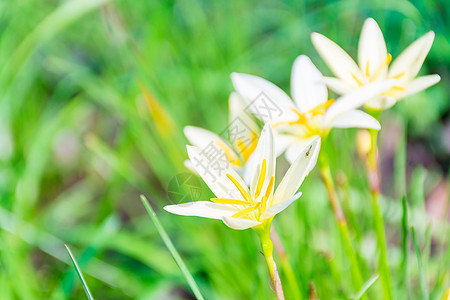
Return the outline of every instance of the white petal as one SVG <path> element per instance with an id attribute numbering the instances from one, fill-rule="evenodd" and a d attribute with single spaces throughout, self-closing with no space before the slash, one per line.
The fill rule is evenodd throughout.
<path id="1" fill-rule="evenodd" d="M 237 218 L 229 217 L 225 217 L 222 219 L 225 224 L 229 227 L 236 230 L 242 230 L 250 228 L 258 225 L 262 223 L 260 222 L 248 219 Z"/>
<path id="2" fill-rule="evenodd" d="M 361 34 L 358 47 L 358 63 L 361 69 L 364 74 L 372 74 L 378 69 L 381 64 L 385 63 L 387 56 L 387 51 L 385 41 L 382 33 L 378 25 L 374 19 L 368 18 L 364 23 Z"/>
<path id="3" fill-rule="evenodd" d="M 306 112 L 327 101 L 328 97 L 327 89 L 324 80 L 323 76 L 308 57 L 304 55 L 301 55 L 294 61 L 291 78 L 291 94 L 298 107 L 301 112 Z"/>
<path id="4" fill-rule="evenodd" d="M 296 114 L 290 109 L 295 108 L 294 104 L 287 94 L 271 82 L 256 76 L 246 74 L 232 73 L 231 76 L 234 87 L 239 94 L 246 103 L 249 110 L 258 118 L 265 122 L 275 123 L 284 120 L 292 120 L 296 119 Z"/>
<path id="5" fill-rule="evenodd" d="M 335 76 L 336 76 L 350 84 L 357 86 L 357 82 L 355 81 L 354 77 L 361 81 L 363 80 L 360 70 L 352 58 L 341 48 L 335 43 L 324 36 L 318 33 L 312 33 L 311 38 L 314 46 Z"/>
<path id="6" fill-rule="evenodd" d="M 340 95 L 343 95 L 349 93 L 355 89 L 355 87 L 349 84 L 345 81 L 344 80 L 332 77 L 324 77 L 324 80 L 329 89 Z"/>
<path id="7" fill-rule="evenodd" d="M 251 186 L 251 182 L 254 169 L 255 168 L 254 165 L 256 163 L 255 158 L 256 157 L 255 152 L 253 152 L 248 159 L 243 169 L 243 178 L 247 186 Z"/>
<path id="8" fill-rule="evenodd" d="M 208 130 L 199 127 L 193 126 L 185 126 L 184 131 L 185 135 L 189 141 L 192 145 L 197 147 L 203 149 L 210 147 L 212 143 L 218 148 L 222 149 L 225 154 L 227 155 L 229 160 L 236 162 L 240 160 L 234 151 L 229 145 L 230 144 L 218 135 Z"/>
<path id="9" fill-rule="evenodd" d="M 384 110 L 388 109 L 393 106 L 396 102 L 396 98 L 395 98 L 391 96 L 378 96 L 380 97 L 375 97 L 371 99 L 365 103 L 365 107 L 368 108 L 375 110 Z"/>
<path id="10" fill-rule="evenodd" d="M 230 205 L 216 203 L 209 201 L 196 201 L 174 205 L 170 205 L 164 206 L 164 209 L 169 212 L 174 214 L 186 216 L 195 216 L 208 218 L 215 219 L 222 219 L 225 217 L 230 217 L 238 211 L 234 206 Z"/>
<path id="11" fill-rule="evenodd" d="M 368 114 L 362 111 L 358 110 L 350 110 L 340 115 L 334 119 L 331 123 L 326 125 L 326 127 L 331 128 L 335 127 L 336 128 L 364 128 L 380 130 L 381 126 L 379 122 L 374 118 Z"/>
<path id="12" fill-rule="evenodd" d="M 419 92 L 439 82 L 441 78 L 440 77 L 439 75 L 435 74 L 433 75 L 421 76 L 411 81 L 408 85 L 405 91 L 396 96 L 397 100 L 399 100 L 406 97 Z"/>
<path id="13" fill-rule="evenodd" d="M 408 81 L 413 79 L 419 71 L 427 55 L 430 50 L 435 36 L 432 30 L 415 41 L 402 52 L 395 60 L 392 64 L 389 70 L 389 77 L 394 77 L 404 72 L 406 73 L 399 79 Z"/>
<path id="14" fill-rule="evenodd" d="M 194 168 L 193 165 L 190 160 L 185 160 L 184 162 L 184 166 L 190 170 L 192 172 L 196 174 L 197 174 L 197 172 Z"/>
<path id="15" fill-rule="evenodd" d="M 237 93 L 233 92 L 230 96 L 229 101 L 229 108 L 230 114 L 229 125 L 229 130 L 233 130 L 235 133 L 239 133 L 239 136 L 230 132 L 230 137 L 235 137 L 229 139 L 234 143 L 236 139 L 240 139 L 245 141 L 253 139 L 252 134 L 257 134 L 259 130 L 258 131 L 258 126 L 252 116 L 249 110 L 246 109 L 247 107 L 246 103 L 243 101 Z"/>
<path id="16" fill-rule="evenodd" d="M 291 198 L 275 205 L 266 210 L 261 216 L 262 221 L 263 220 L 268 219 L 277 214 L 285 209 L 291 204 L 298 199 L 303 194 L 300 192 L 298 192 Z"/>
<path id="17" fill-rule="evenodd" d="M 211 145 L 202 149 L 192 146 L 187 145 L 187 153 L 194 168 L 215 195 L 219 198 L 226 198 L 244 200 L 238 189 L 226 175 L 229 174 L 245 189 L 247 189 L 246 184 L 233 168 L 230 162 L 225 157 L 223 152 L 217 151 L 221 149 L 211 144 Z"/>
<path id="18" fill-rule="evenodd" d="M 274 132 L 275 148 L 275 156 L 277 157 L 284 153 L 287 149 L 290 146 L 295 143 L 298 139 L 297 137 L 290 134 L 283 134 L 277 133 L 277 131 Z"/>
<path id="19" fill-rule="evenodd" d="M 362 87 L 337 99 L 335 103 L 330 106 L 327 110 L 324 117 L 323 124 L 331 124 L 337 116 L 347 111 L 355 109 L 363 105 L 367 101 L 390 89 L 396 82 L 396 80 L 387 80 L 369 84 Z"/>
<path id="20" fill-rule="evenodd" d="M 276 160 L 274 148 L 273 131 L 269 123 L 266 123 L 263 129 L 257 146 L 254 152 L 254 156 L 252 166 L 252 176 L 250 188 L 251 196 L 254 200 L 256 191 L 258 180 L 260 176 L 263 160 L 267 161 L 266 162 L 266 171 L 263 175 L 264 179 L 262 187 L 262 191 L 266 190 L 270 180 L 275 174 Z M 260 195 L 263 196 L 263 193 Z"/>
<path id="21" fill-rule="evenodd" d="M 289 163 L 292 164 L 299 156 L 305 148 L 309 146 L 314 139 L 318 137 L 317 136 L 313 136 L 313 137 L 305 139 L 299 139 L 298 137 L 296 138 L 295 143 L 292 144 L 286 149 L 285 156 Z"/>
<path id="22" fill-rule="evenodd" d="M 277 188 L 272 201 L 271 206 L 274 206 L 287 200 L 292 198 L 299 188 L 302 183 L 304 179 L 313 168 L 316 163 L 320 148 L 320 138 L 316 137 L 308 147 L 303 150 L 288 170 Z"/>

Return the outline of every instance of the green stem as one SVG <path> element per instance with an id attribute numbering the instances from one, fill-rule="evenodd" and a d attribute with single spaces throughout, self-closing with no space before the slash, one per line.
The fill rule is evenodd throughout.
<path id="1" fill-rule="evenodd" d="M 281 267 L 291 289 L 293 299 L 301 299 L 301 292 L 295 274 L 287 256 L 278 234 L 274 227 L 272 229 L 271 234 L 273 243 L 276 251 L 277 252 L 281 262 Z"/>
<path id="2" fill-rule="evenodd" d="M 254 228 L 260 239 L 264 256 L 268 267 L 270 278 L 278 300 L 284 300 L 284 295 L 281 283 L 275 262 L 273 258 L 273 244 L 270 238 L 271 221 L 264 223 L 259 227 Z"/>
<path id="3" fill-rule="evenodd" d="M 345 217 L 339 201 L 337 193 L 334 184 L 330 169 L 328 157 L 327 157 L 325 152 L 322 152 L 319 159 L 319 166 L 321 175 L 326 188 L 328 193 L 330 203 L 334 214 L 338 224 L 338 227 L 341 238 L 344 245 L 344 249 L 347 257 L 350 263 L 350 269 L 352 277 L 352 281 L 355 291 L 357 291 L 363 286 L 363 282 L 357 258 L 352 245 L 349 231 Z"/>
<path id="4" fill-rule="evenodd" d="M 372 203 L 374 218 L 374 225 L 377 238 L 377 245 L 380 252 L 379 257 L 379 269 L 382 281 L 384 292 L 384 299 L 393 299 L 393 289 L 387 253 L 387 248 L 385 235 L 384 224 L 380 203 L 381 190 L 380 189 L 380 181 L 377 156 L 378 151 L 377 140 L 378 130 L 370 130 L 371 140 L 371 148 L 368 154 L 368 177 L 369 179 L 372 197 Z"/>

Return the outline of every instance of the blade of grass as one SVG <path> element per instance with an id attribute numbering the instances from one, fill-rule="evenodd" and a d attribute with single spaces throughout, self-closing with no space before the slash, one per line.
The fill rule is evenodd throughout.
<path id="1" fill-rule="evenodd" d="M 408 258 L 409 253 L 408 240 L 409 235 L 408 214 L 408 207 L 407 203 L 406 196 L 403 196 L 402 199 L 402 251 L 401 272 L 402 276 L 401 281 L 403 284 L 407 284 L 407 278 Z M 409 290 L 409 286 L 407 286 L 408 291 Z"/>
<path id="2" fill-rule="evenodd" d="M 145 196 L 141 195 L 140 197 L 143 204 L 147 211 L 147 212 L 159 233 L 162 239 L 178 265 L 186 278 L 187 281 L 197 299 L 204 300 L 204 298 L 201 293 L 193 277 L 173 244 L 170 239 L 156 215 Z"/>
<path id="3" fill-rule="evenodd" d="M 76 260 L 73 255 L 67 244 L 65 244 L 65 247 L 69 255 L 76 270 L 78 276 L 81 282 L 86 294 L 88 299 L 91 300 L 93 300 L 94 299 L 87 285 L 79 267 Z"/>
<path id="4" fill-rule="evenodd" d="M 375 274 L 377 275 L 372 276 L 369 280 L 364 283 L 359 292 L 355 295 L 353 299 L 358 300 L 363 296 L 366 292 L 375 282 L 379 277 L 379 274 Z"/>
<path id="5" fill-rule="evenodd" d="M 427 300 L 429 300 L 428 292 L 426 283 L 425 274 L 422 262 L 422 259 L 419 246 L 417 240 L 417 238 L 414 226 L 411 226 L 411 230 L 413 243 L 418 263 L 420 287 L 422 295 L 422 299 Z"/>

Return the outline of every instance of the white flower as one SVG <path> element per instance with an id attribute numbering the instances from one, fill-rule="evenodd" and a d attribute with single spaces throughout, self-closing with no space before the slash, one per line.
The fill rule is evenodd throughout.
<path id="1" fill-rule="evenodd" d="M 343 50 L 335 43 L 319 33 L 312 33 L 311 38 L 316 49 L 327 64 L 336 78 L 327 77 L 326 82 L 329 88 L 339 94 L 345 94 L 367 84 L 388 79 L 398 79 L 396 85 L 382 95 L 369 100 L 366 104 L 367 107 L 377 110 L 381 110 L 389 108 L 399 100 L 429 87 L 440 81 L 440 75 L 432 75 L 416 77 L 430 49 L 434 39 L 434 33 L 430 31 L 418 39 L 405 49 L 389 67 L 392 57 L 387 51 L 382 32 L 374 19 L 368 18 L 363 25 L 358 48 L 358 64 Z"/>
<path id="2" fill-rule="evenodd" d="M 274 148 L 273 131 L 269 124 L 266 124 L 261 133 L 260 139 L 254 153 L 255 162 L 252 166 L 250 188 L 246 185 L 244 181 L 236 172 L 230 163 L 222 162 L 211 163 L 208 156 L 203 153 L 201 149 L 193 146 L 187 146 L 188 154 L 194 167 L 217 198 L 211 198 L 211 201 L 199 201 L 175 205 L 164 206 L 165 210 L 178 215 L 195 216 L 222 220 L 228 226 L 234 229 L 244 229 L 267 225 L 277 213 L 281 212 L 299 197 L 301 193 L 295 194 L 306 176 L 315 165 L 320 146 L 320 139 L 316 138 L 310 144 L 298 157 L 291 166 L 274 192 L 276 160 Z"/>
<path id="3" fill-rule="evenodd" d="M 246 110 L 245 104 L 237 93 L 231 93 L 229 100 L 229 124 L 224 133 L 229 141 L 210 131 L 199 127 L 191 126 L 185 126 L 184 131 L 185 135 L 191 144 L 201 149 L 205 149 L 209 147 L 212 147 L 221 152 L 216 155 L 225 156 L 227 160 L 231 163 L 238 173 L 245 177 L 249 177 L 245 173 L 245 167 L 256 147 L 258 140 L 259 128 L 255 121 Z M 184 164 L 191 170 L 195 171 L 188 159 Z"/>
<path id="4" fill-rule="evenodd" d="M 371 116 L 357 109 L 368 100 L 390 89 L 394 84 L 396 80 L 382 81 L 367 85 L 341 97 L 337 100 L 329 99 L 323 76 L 307 56 L 301 55 L 294 62 L 291 79 L 291 87 L 292 101 L 286 93 L 270 82 L 257 76 L 235 73 L 231 75 L 235 89 L 248 104 L 251 111 L 265 122 L 270 122 L 280 135 L 276 141 L 286 149 L 286 158 L 292 163 L 298 154 L 313 137 L 317 136 L 326 137 L 332 127 L 346 128 L 350 127 L 380 129 L 380 124 Z"/>

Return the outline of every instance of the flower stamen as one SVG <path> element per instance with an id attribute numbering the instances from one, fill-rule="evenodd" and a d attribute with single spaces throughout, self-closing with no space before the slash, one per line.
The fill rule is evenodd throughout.
<path id="1" fill-rule="evenodd" d="M 223 204 L 241 205 L 248 205 L 249 203 L 247 201 L 234 199 L 218 198 L 211 198 L 210 200 L 213 202 Z"/>
<path id="2" fill-rule="evenodd" d="M 391 54 L 387 54 L 387 56 L 384 62 L 381 62 L 376 70 L 372 74 L 369 78 L 369 82 L 371 82 L 379 76 L 381 72 L 388 68 L 389 65 L 392 60 L 392 56 Z"/>
<path id="3" fill-rule="evenodd" d="M 243 140 L 241 139 L 237 139 L 235 143 L 236 148 L 239 154 L 240 153 L 241 154 L 244 162 L 247 162 L 249 158 L 256 148 L 258 140 L 257 136 L 258 137 L 256 132 L 252 131 L 250 139 L 250 143 L 248 144 Z"/>
<path id="4" fill-rule="evenodd" d="M 255 198 L 256 198 L 260 195 L 263 185 L 265 177 L 266 171 L 266 159 L 264 159 L 262 163 L 261 170 L 259 176 L 256 190 L 255 194 Z"/>
<path id="5" fill-rule="evenodd" d="M 244 199 L 248 202 L 253 203 L 253 201 L 247 191 L 240 185 L 238 181 L 229 174 L 227 174 L 225 175 L 229 178 L 239 191 Z"/>
<path id="6" fill-rule="evenodd" d="M 269 182 L 268 187 L 264 196 L 261 201 L 262 205 L 262 211 L 265 211 L 267 207 L 267 201 L 269 198 L 271 193 L 272 193 L 274 186 L 274 176 L 272 176 Z"/>
<path id="7" fill-rule="evenodd" d="M 258 202 L 253 205 L 246 208 L 238 212 L 231 216 L 235 218 L 239 218 L 246 215 L 251 212 L 257 209 L 258 209 L 261 204 L 262 203 Z"/>

